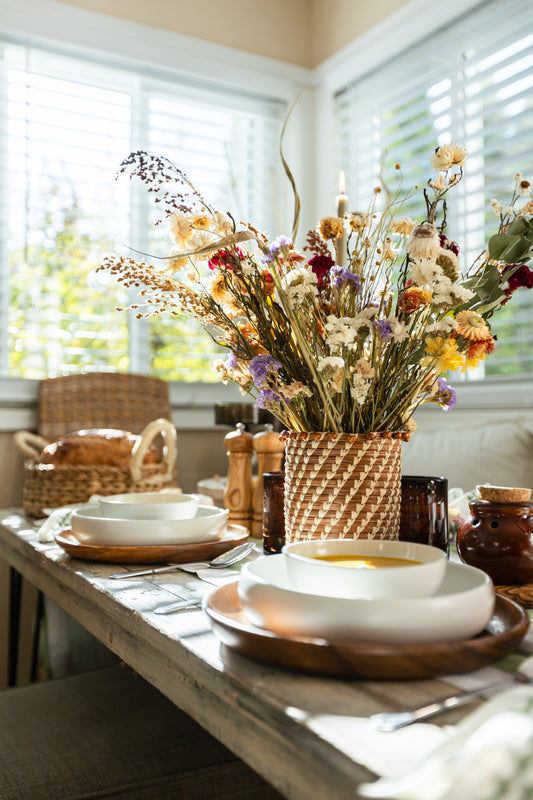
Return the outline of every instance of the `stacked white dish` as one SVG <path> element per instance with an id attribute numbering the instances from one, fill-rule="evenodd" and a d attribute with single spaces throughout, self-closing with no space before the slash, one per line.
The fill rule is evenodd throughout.
<path id="1" fill-rule="evenodd" d="M 238 586 L 238 592 L 243 611 L 254 625 L 288 636 L 298 635 L 342 641 L 380 642 L 384 644 L 446 643 L 459 642 L 479 634 L 490 620 L 494 610 L 495 596 L 492 581 L 483 571 L 444 559 L 441 579 L 436 579 L 431 589 L 426 581 L 424 590 L 413 580 L 412 591 L 376 591 L 376 585 L 390 583 L 395 567 L 371 570 L 346 568 L 308 558 L 308 564 L 298 562 L 299 576 L 292 569 L 291 556 L 287 547 L 283 554 L 262 557 L 243 566 Z M 331 572 L 338 577 L 341 572 L 357 584 L 358 573 L 371 583 L 373 578 L 364 572 L 374 572 L 374 586 L 370 589 L 354 590 L 351 596 L 346 596 L 346 586 L 331 579 Z M 392 557 L 405 558 L 405 542 L 385 542 L 378 550 Z M 417 565 L 398 567 L 405 575 L 405 585 L 416 576 Z M 361 543 L 348 542 L 341 550 L 372 550 Z M 432 553 L 428 553 L 429 563 L 440 562 L 440 556 L 433 560 Z M 335 550 L 334 540 L 329 540 L 329 550 Z M 437 550 L 423 545 L 416 545 L 429 551 Z"/>
<path id="2" fill-rule="evenodd" d="M 98 498 L 98 504 L 89 504 L 76 509 L 72 512 L 70 525 L 73 534 L 81 544 L 112 547 L 131 546 L 159 546 L 188 544 L 215 541 L 222 537 L 227 523 L 227 510 L 199 505 L 196 497 L 179 493 L 158 493 L 152 492 L 109 496 Z"/>

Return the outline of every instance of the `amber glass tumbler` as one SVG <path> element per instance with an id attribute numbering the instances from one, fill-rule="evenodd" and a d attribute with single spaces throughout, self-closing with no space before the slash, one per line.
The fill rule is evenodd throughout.
<path id="1" fill-rule="evenodd" d="M 408 541 L 436 546 L 448 554 L 449 550 L 448 531 L 448 480 L 443 477 L 421 476 L 402 476 L 401 483 L 401 510 L 399 540 Z"/>
<path id="2" fill-rule="evenodd" d="M 267 555 L 280 553 L 285 541 L 284 494 L 284 472 L 270 472 L 263 474 L 263 552 Z"/>

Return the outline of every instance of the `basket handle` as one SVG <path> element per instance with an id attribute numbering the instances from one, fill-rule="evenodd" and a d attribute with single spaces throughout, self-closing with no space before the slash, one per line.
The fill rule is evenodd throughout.
<path id="1" fill-rule="evenodd" d="M 14 433 L 14 442 L 17 447 L 23 454 L 32 458 L 40 458 L 42 449 L 49 444 L 49 441 L 40 436 L 27 431 L 18 431 Z"/>
<path id="2" fill-rule="evenodd" d="M 142 477 L 141 469 L 144 456 L 148 448 L 157 435 L 161 434 L 163 441 L 163 461 L 166 466 L 166 473 L 153 476 L 145 479 L 146 483 L 161 483 L 169 481 L 173 476 L 177 453 L 177 434 L 174 426 L 168 419 L 160 418 L 149 423 L 142 432 L 135 444 L 132 451 L 132 456 L 130 469 L 132 480 L 137 483 Z"/>

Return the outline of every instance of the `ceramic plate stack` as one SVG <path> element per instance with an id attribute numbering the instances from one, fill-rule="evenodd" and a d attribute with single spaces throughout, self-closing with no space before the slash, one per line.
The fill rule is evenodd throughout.
<path id="1" fill-rule="evenodd" d="M 525 610 L 512 601 L 496 595 L 491 579 L 481 570 L 444 559 L 442 577 L 438 577 L 435 566 L 441 559 L 428 555 L 427 563 L 371 570 L 384 576 L 371 581 L 375 592 L 346 597 L 348 584 L 321 578 L 329 569 L 348 574 L 360 571 L 322 562 L 317 572 L 316 563 L 302 576 L 293 570 L 286 546 L 284 554 L 261 557 L 243 566 L 238 583 L 218 589 L 206 599 L 204 606 L 214 630 L 225 645 L 253 659 L 281 667 L 337 677 L 376 679 L 416 679 L 463 672 L 483 667 L 515 650 L 529 628 L 529 618 Z M 375 591 L 379 583 L 385 584 L 396 568 L 414 576 L 420 566 L 428 581 L 418 595 L 405 589 L 409 582 L 399 577 L 395 592 Z M 385 546 L 400 551 L 403 543 L 387 542 Z M 424 545 L 416 545 L 427 550 L 436 550 Z"/>
<path id="2" fill-rule="evenodd" d="M 88 505 L 74 510 L 71 517 L 71 532 L 81 544 L 109 547 L 133 547 L 187 544 L 212 541 L 220 538 L 227 522 L 227 511 L 210 506 L 200 506 L 196 497 L 190 495 L 158 493 L 138 493 L 99 498 L 99 505 Z"/>

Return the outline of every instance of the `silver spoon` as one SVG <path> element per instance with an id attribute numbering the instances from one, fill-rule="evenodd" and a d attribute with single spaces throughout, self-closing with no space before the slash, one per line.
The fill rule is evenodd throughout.
<path id="1" fill-rule="evenodd" d="M 238 546 L 218 556 L 210 561 L 206 561 L 185 563 L 177 563 L 165 566 L 150 569 L 131 572 L 114 573 L 114 574 L 107 576 L 111 579 L 124 579 L 145 576 L 178 570 L 183 570 L 189 572 L 194 572 L 199 569 L 208 567 L 215 569 L 221 569 L 235 564 L 242 560 L 253 551 L 255 546 L 253 542 L 249 542 Z"/>
<path id="2" fill-rule="evenodd" d="M 529 656 L 512 675 L 509 679 L 477 689 L 462 692 L 417 708 L 401 712 L 384 712 L 371 716 L 370 720 L 376 730 L 390 732 L 424 719 L 430 718 L 442 712 L 468 703 L 472 700 L 488 692 L 503 689 L 511 686 L 515 683 L 531 683 L 533 679 L 533 656 Z"/>

